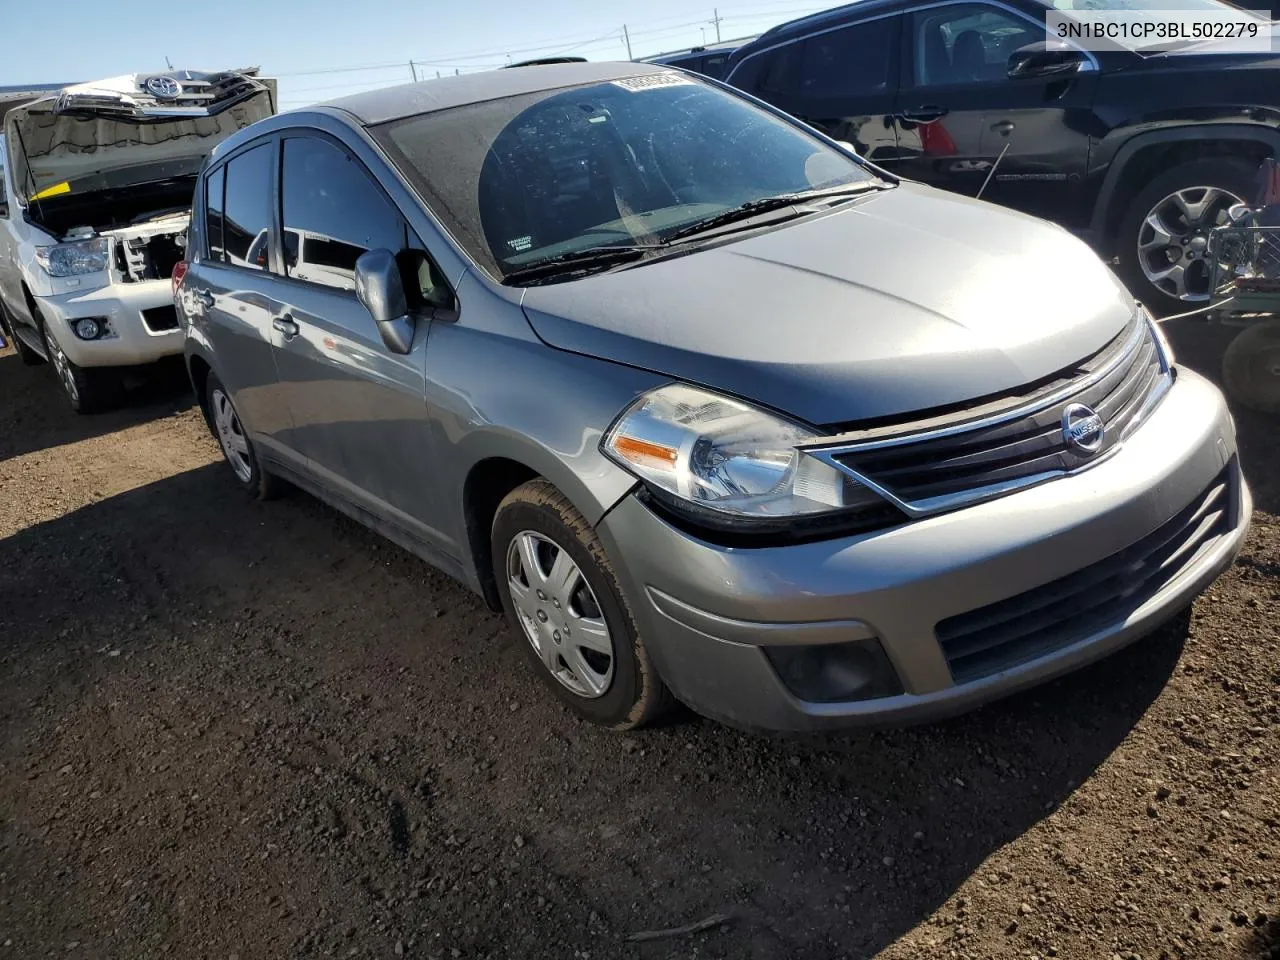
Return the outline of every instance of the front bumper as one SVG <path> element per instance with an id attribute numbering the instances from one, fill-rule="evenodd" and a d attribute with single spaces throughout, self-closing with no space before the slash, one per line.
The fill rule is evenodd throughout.
<path id="1" fill-rule="evenodd" d="M 950 715 L 1078 668 L 1143 635 L 1180 610 L 1235 560 L 1247 531 L 1253 501 L 1236 465 L 1234 425 L 1219 391 L 1198 375 L 1181 369 L 1176 382 L 1151 416 L 1113 457 L 1081 473 L 973 507 L 872 534 L 813 543 L 756 549 L 726 548 L 700 541 L 665 522 L 632 496 L 609 512 L 598 528 L 645 642 L 663 678 L 679 698 L 701 713 L 744 727 L 801 731 L 877 723 L 915 722 Z M 1050 647 L 997 665 L 980 677 L 956 668 L 939 641 L 939 623 L 1061 581 L 1150 539 L 1225 475 L 1231 501 L 1212 537 L 1169 562 L 1175 564 L 1149 595 L 1138 595 L 1111 623 L 1089 622 Z M 782 683 L 762 647 L 843 642 L 866 636 L 878 637 L 906 692 L 876 699 L 819 703 L 800 700 Z"/>
<path id="2" fill-rule="evenodd" d="M 143 312 L 173 307 L 172 286 L 169 280 L 154 280 L 128 284 L 113 284 L 88 291 L 35 297 L 48 330 L 71 361 L 81 367 L 125 366 L 146 364 L 183 352 L 183 334 L 178 326 L 165 330 L 153 330 Z M 106 318 L 115 336 L 89 341 L 82 340 L 73 333 L 71 323 L 85 317 Z"/>

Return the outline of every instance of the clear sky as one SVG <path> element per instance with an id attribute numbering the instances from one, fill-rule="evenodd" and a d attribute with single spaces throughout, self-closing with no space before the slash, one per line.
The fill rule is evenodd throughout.
<path id="1" fill-rule="evenodd" d="M 186 4 L 103 4 L 101 0 L 58 0 L 54 25 L 19 42 L 11 36 L 0 64 L 0 85 L 33 82 L 69 82 L 164 69 L 167 56 L 177 68 L 208 69 L 257 65 L 279 81 L 283 109 L 410 80 L 409 60 L 420 63 L 419 76 L 486 68 L 539 55 L 581 55 L 593 60 L 627 59 L 622 27 L 627 25 L 635 58 L 716 40 L 715 9 L 719 9 L 721 37 L 727 39 L 756 34 L 777 23 L 833 5 L 839 0 L 589 0 L 474 0 L 450 3 L 401 0 L 224 0 L 207 6 Z"/>

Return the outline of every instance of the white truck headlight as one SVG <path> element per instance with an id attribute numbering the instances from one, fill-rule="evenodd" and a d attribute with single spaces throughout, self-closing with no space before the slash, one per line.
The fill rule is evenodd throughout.
<path id="1" fill-rule="evenodd" d="M 65 277 L 100 272 L 106 270 L 110 261 L 110 242 L 108 238 L 94 238 L 89 240 L 77 241 L 36 248 L 35 258 L 45 272 L 53 277 Z"/>

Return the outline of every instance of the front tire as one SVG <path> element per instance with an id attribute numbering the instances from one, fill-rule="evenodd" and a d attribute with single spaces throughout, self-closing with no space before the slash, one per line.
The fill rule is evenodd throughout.
<path id="1" fill-rule="evenodd" d="M 619 730 L 633 729 L 655 720 L 673 702 L 639 635 L 604 549 L 591 526 L 553 485 L 539 478 L 516 488 L 501 502 L 494 520 L 491 541 L 493 565 L 506 616 L 536 671 L 553 692 L 582 718 Z"/>
<path id="2" fill-rule="evenodd" d="M 1253 195 L 1256 169 L 1247 162 L 1232 158 L 1208 158 L 1186 162 L 1156 177 L 1133 197 L 1119 225 L 1115 247 L 1119 261 L 1119 274 L 1133 295 L 1158 315 L 1170 315 L 1192 310 L 1209 302 L 1210 262 L 1205 255 L 1210 230 L 1227 223 L 1227 211 L 1232 204 L 1244 202 Z"/>
<path id="3" fill-rule="evenodd" d="M 48 359 L 72 407 L 77 413 L 86 414 L 98 413 L 117 407 L 123 398 L 123 383 L 117 371 L 106 369 L 84 368 L 77 365 L 66 356 L 55 337 L 51 336 L 42 317 L 37 313 L 37 320 Z"/>
<path id="4" fill-rule="evenodd" d="M 205 406 L 209 426 L 220 447 L 238 485 L 252 497 L 262 500 L 271 499 L 280 492 L 281 482 L 262 468 L 257 453 L 244 428 L 228 392 L 216 375 L 211 373 L 207 376 Z"/>

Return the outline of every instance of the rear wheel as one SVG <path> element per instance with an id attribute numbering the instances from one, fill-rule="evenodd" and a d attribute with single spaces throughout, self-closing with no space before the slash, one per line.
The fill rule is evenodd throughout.
<path id="1" fill-rule="evenodd" d="M 1247 162 L 1232 158 L 1208 158 L 1184 163 L 1155 178 L 1134 197 L 1122 219 L 1115 242 L 1120 264 L 1119 272 L 1132 294 L 1161 316 L 1192 310 L 1209 302 L 1210 262 L 1206 255 L 1210 230 L 1228 223 L 1227 210 L 1253 194 L 1256 169 Z"/>
<path id="2" fill-rule="evenodd" d="M 97 413 L 118 405 L 123 396 L 123 383 L 117 371 L 108 369 L 82 368 L 68 358 L 55 338 L 50 334 L 42 317 L 37 316 L 46 354 L 73 409 L 82 414 Z"/>
<path id="3" fill-rule="evenodd" d="M 534 668 L 553 692 L 583 718 L 621 730 L 636 728 L 656 719 L 674 702 L 659 676 L 637 631 L 603 547 L 585 519 L 553 485 L 541 479 L 526 483 L 509 494 L 498 508 L 492 531 L 492 557 L 505 612 Z"/>
<path id="4" fill-rule="evenodd" d="M 1280 320 L 1271 320 L 1248 327 L 1235 337 L 1224 353 L 1222 367 L 1224 385 L 1231 398 L 1247 407 L 1265 413 L 1280 414 Z"/>
<path id="5" fill-rule="evenodd" d="M 239 486 L 257 499 L 270 499 L 280 491 L 280 481 L 262 468 L 255 449 L 245 430 L 228 392 L 216 375 L 210 372 L 206 382 L 206 408 L 210 427 Z"/>

